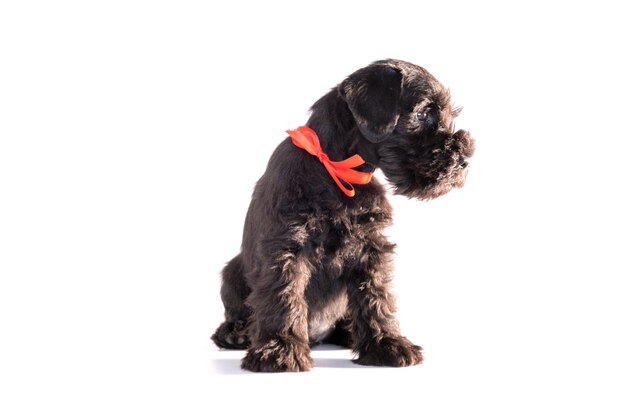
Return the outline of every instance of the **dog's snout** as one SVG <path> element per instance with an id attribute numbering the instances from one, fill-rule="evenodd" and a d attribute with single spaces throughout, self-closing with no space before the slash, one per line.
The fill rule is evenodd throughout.
<path id="1" fill-rule="evenodd" d="M 475 147 L 474 140 L 469 132 L 463 130 L 459 130 L 454 133 L 452 137 L 460 143 L 462 153 L 464 157 L 470 157 L 473 155 Z"/>
<path id="2" fill-rule="evenodd" d="M 466 168 L 468 165 L 468 163 L 463 156 L 460 156 L 458 162 L 458 166 L 461 168 Z"/>

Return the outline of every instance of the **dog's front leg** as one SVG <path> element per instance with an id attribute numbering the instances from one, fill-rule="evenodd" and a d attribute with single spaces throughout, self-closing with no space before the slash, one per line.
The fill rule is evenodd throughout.
<path id="1" fill-rule="evenodd" d="M 285 251 L 271 257 L 275 263 L 263 267 L 247 301 L 253 311 L 250 329 L 251 345 L 242 362 L 242 368 L 257 372 L 308 371 L 312 366 L 308 336 L 307 309 L 304 293 L 310 277 L 310 265 L 301 257 L 289 251 Z"/>
<path id="2" fill-rule="evenodd" d="M 399 327 L 395 317 L 395 302 L 390 290 L 391 272 L 391 258 L 393 251 L 393 245 L 389 244 L 382 236 L 376 236 L 374 244 L 366 247 L 359 260 L 357 267 L 353 269 L 348 279 L 348 288 L 349 306 L 352 322 L 351 331 L 354 341 L 353 350 L 359 355 L 353 362 L 364 365 L 385 366 L 409 366 L 418 364 L 422 362 L 421 348 L 400 335 Z"/>

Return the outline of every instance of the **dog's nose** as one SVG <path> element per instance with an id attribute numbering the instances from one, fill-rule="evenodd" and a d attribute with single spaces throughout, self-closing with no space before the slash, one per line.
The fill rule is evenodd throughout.
<path id="1" fill-rule="evenodd" d="M 468 165 L 468 163 L 463 156 L 460 156 L 458 162 L 458 166 L 461 168 L 466 168 Z"/>

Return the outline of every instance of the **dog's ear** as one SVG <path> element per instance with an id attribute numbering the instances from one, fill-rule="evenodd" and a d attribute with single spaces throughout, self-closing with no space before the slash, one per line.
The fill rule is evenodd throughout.
<path id="1" fill-rule="evenodd" d="M 346 102 L 356 121 L 360 131 L 370 141 L 376 143 L 383 141 L 395 129 L 400 113 L 400 99 L 402 87 L 402 75 L 399 70 L 385 65 L 371 65 L 357 71 L 348 77 L 339 87 L 339 94 Z"/>

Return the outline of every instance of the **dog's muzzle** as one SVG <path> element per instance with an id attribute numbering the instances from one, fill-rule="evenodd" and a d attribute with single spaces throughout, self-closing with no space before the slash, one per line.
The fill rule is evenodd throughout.
<path id="1" fill-rule="evenodd" d="M 464 130 L 459 130 L 454 133 L 452 137 L 457 141 L 460 147 L 460 152 L 461 154 L 458 163 L 463 169 L 469 165 L 466 159 L 472 156 L 474 152 L 475 148 L 475 142 L 470 133 Z"/>

